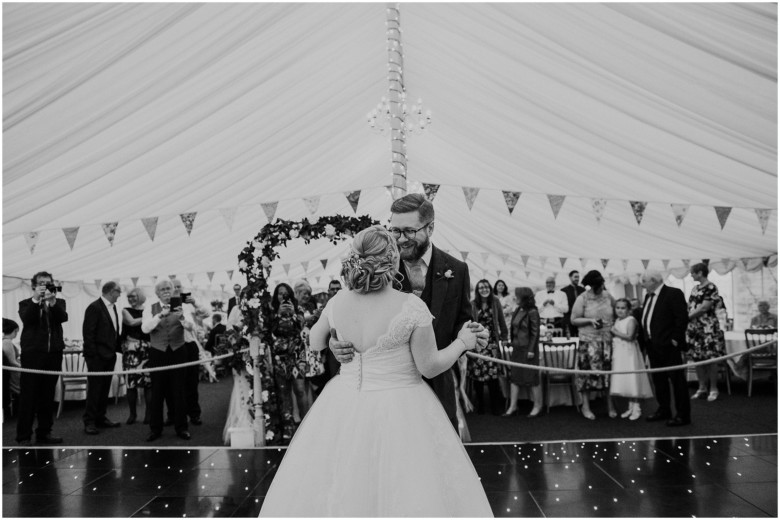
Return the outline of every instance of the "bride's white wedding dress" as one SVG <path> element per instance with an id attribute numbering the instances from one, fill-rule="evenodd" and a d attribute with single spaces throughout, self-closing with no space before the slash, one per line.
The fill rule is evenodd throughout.
<path id="1" fill-rule="evenodd" d="M 410 346 L 410 337 L 414 328 L 431 324 L 432 317 L 423 301 L 410 294 L 400 312 L 390 322 L 386 333 L 379 338 L 376 345 L 356 355 L 350 363 L 342 365 L 340 374 L 330 381 L 307 414 L 295 435 L 276 474 L 261 508 L 260 516 L 271 517 L 493 517 L 492 512 L 476 471 L 437 397 L 424 381 L 415 365 Z M 325 312 L 331 328 L 336 328 L 329 305 Z"/>

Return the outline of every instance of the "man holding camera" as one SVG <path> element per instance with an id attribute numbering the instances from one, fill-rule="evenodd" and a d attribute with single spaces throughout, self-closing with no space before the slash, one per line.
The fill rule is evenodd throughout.
<path id="1" fill-rule="evenodd" d="M 201 365 L 193 365 L 185 368 L 185 391 L 186 413 L 193 425 L 202 425 L 200 404 L 198 391 Z M 183 292 L 181 280 L 174 278 L 172 282 L 174 290 L 174 296 L 180 296 L 183 305 L 191 305 L 192 309 L 182 308 L 186 320 L 201 324 L 203 319 L 209 316 L 210 312 L 204 307 L 200 306 L 190 292 Z M 187 362 L 198 361 L 200 357 L 200 350 L 195 332 L 184 329 L 184 336 Z"/>
<path id="2" fill-rule="evenodd" d="M 62 367 L 64 345 L 62 324 L 68 320 L 65 301 L 57 297 L 57 292 L 62 289 L 54 284 L 52 275 L 47 272 L 38 272 L 32 278 L 33 297 L 19 302 L 19 313 L 23 326 L 20 340 L 22 368 L 60 372 Z M 52 436 L 54 394 L 59 375 L 22 373 L 20 377 L 20 398 L 16 440 L 20 445 L 27 446 L 31 445 L 33 423 L 37 417 L 36 439 L 38 444 L 62 444 L 63 438 Z"/>

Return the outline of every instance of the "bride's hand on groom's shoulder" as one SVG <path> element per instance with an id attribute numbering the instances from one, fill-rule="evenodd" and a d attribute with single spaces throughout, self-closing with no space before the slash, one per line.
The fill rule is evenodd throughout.
<path id="1" fill-rule="evenodd" d="M 337 333 L 335 329 L 331 328 L 331 333 L 329 341 L 329 347 L 337 361 L 343 364 L 351 362 L 354 356 L 354 348 L 351 342 L 340 341 L 336 339 L 337 337 Z"/>
<path id="2" fill-rule="evenodd" d="M 467 350 L 472 350 L 476 347 L 478 340 L 478 334 L 473 326 L 473 322 L 466 322 L 463 326 L 458 334 L 458 338 L 465 344 Z"/>

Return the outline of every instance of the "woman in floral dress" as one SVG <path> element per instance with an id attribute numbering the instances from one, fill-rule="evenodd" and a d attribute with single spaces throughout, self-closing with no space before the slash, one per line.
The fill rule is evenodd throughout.
<path id="1" fill-rule="evenodd" d="M 716 286 L 708 280 L 709 269 L 705 263 L 698 263 L 691 267 L 691 275 L 698 285 L 693 288 L 688 302 L 689 321 L 686 332 L 686 341 L 688 345 L 687 358 L 691 361 L 701 361 L 718 357 L 725 355 L 725 339 L 716 314 L 715 303 L 720 297 Z M 696 366 L 698 389 L 691 399 L 700 399 L 706 396 L 708 401 L 713 401 L 717 399 L 719 394 L 717 386 L 718 363 Z"/>
<path id="2" fill-rule="evenodd" d="M 126 294 L 130 306 L 122 310 L 123 321 L 122 356 L 123 370 L 132 370 L 140 368 L 147 362 L 150 345 L 150 335 L 142 332 L 141 327 L 142 317 L 146 298 L 144 292 L 139 288 L 133 288 Z M 144 389 L 145 411 L 144 424 L 148 424 L 149 420 L 151 393 L 151 379 L 148 373 L 126 375 L 127 399 L 129 407 L 129 416 L 127 420 L 128 425 L 135 423 L 137 415 L 138 388 Z"/>
<path id="3" fill-rule="evenodd" d="M 611 370 L 612 338 L 610 331 L 615 321 L 615 299 L 606 291 L 604 277 L 597 271 L 593 270 L 588 272 L 582 280 L 583 285 L 590 288 L 576 298 L 571 315 L 571 323 L 578 327 L 579 338 L 578 353 L 578 368 L 582 370 Z M 576 375 L 576 383 L 582 398 L 582 414 L 586 418 L 594 421 L 595 417 L 590 408 L 590 391 L 600 391 L 609 389 L 609 375 Z M 607 394 L 608 412 L 611 418 L 617 417 L 612 400 Z"/>
<path id="4" fill-rule="evenodd" d="M 500 303 L 493 295 L 490 283 L 486 280 L 480 280 L 476 285 L 475 298 L 472 302 L 472 309 L 473 319 L 483 325 L 488 331 L 490 336 L 487 345 L 483 348 L 478 347 L 473 351 L 479 354 L 496 358 L 500 357 L 498 345 L 499 340 L 506 341 L 508 333 Z M 484 413 L 483 396 L 484 386 L 487 386 L 491 405 L 491 412 L 495 415 L 501 415 L 504 410 L 504 399 L 501 393 L 498 379 L 503 367 L 493 362 L 471 357 L 468 361 L 468 377 L 472 380 L 476 394 L 475 408 L 478 414 Z"/>

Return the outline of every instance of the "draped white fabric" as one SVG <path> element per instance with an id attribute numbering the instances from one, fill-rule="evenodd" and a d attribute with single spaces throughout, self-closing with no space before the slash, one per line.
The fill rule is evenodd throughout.
<path id="1" fill-rule="evenodd" d="M 358 211 L 383 221 L 389 216 L 390 153 L 388 136 L 371 133 L 365 117 L 387 90 L 385 4 L 19 4 L 3 5 L 3 273 L 24 278 L 43 268 L 66 281 L 125 278 L 192 274 L 197 285 L 233 284 L 225 271 L 237 269 L 237 253 L 268 220 L 259 204 L 279 201 L 276 217 L 291 219 L 353 213 L 343 193 L 362 189 Z M 473 270 L 497 273 L 514 285 L 541 282 L 550 272 L 599 267 L 612 274 L 639 273 L 648 259 L 652 267 L 683 268 L 684 260 L 760 258 L 777 253 L 777 5 L 771 4 L 441 4 L 401 4 L 405 84 L 410 99 L 422 98 L 435 121 L 425 133 L 408 137 L 409 181 L 439 184 L 434 242 L 458 256 L 464 251 Z M 343 246 L 295 241 L 275 264 L 272 278 L 336 276 Z M 523 192 L 512 215 L 508 213 L 501 189 Z M 464 201 L 463 186 L 481 188 L 471 211 Z M 628 201 L 649 202 L 638 226 Z M 679 227 L 670 204 L 692 205 Z M 153 242 L 140 219 L 160 217 Z M 198 211 L 190 236 L 178 214 Z M 600 222 L 593 215 L 592 198 L 608 201 Z M 547 195 L 567 196 L 556 219 Z M 100 224 L 119 222 L 112 247 Z M 79 228 L 72 252 L 62 230 L 70 226 Z M 302 198 L 321 196 L 316 214 L 310 215 Z M 722 230 L 714 207 L 733 208 Z M 755 209 L 772 209 L 763 234 Z M 32 255 L 23 234 L 35 231 L 40 234 Z M 225 210 L 237 210 L 231 228 L 221 214 Z"/>

